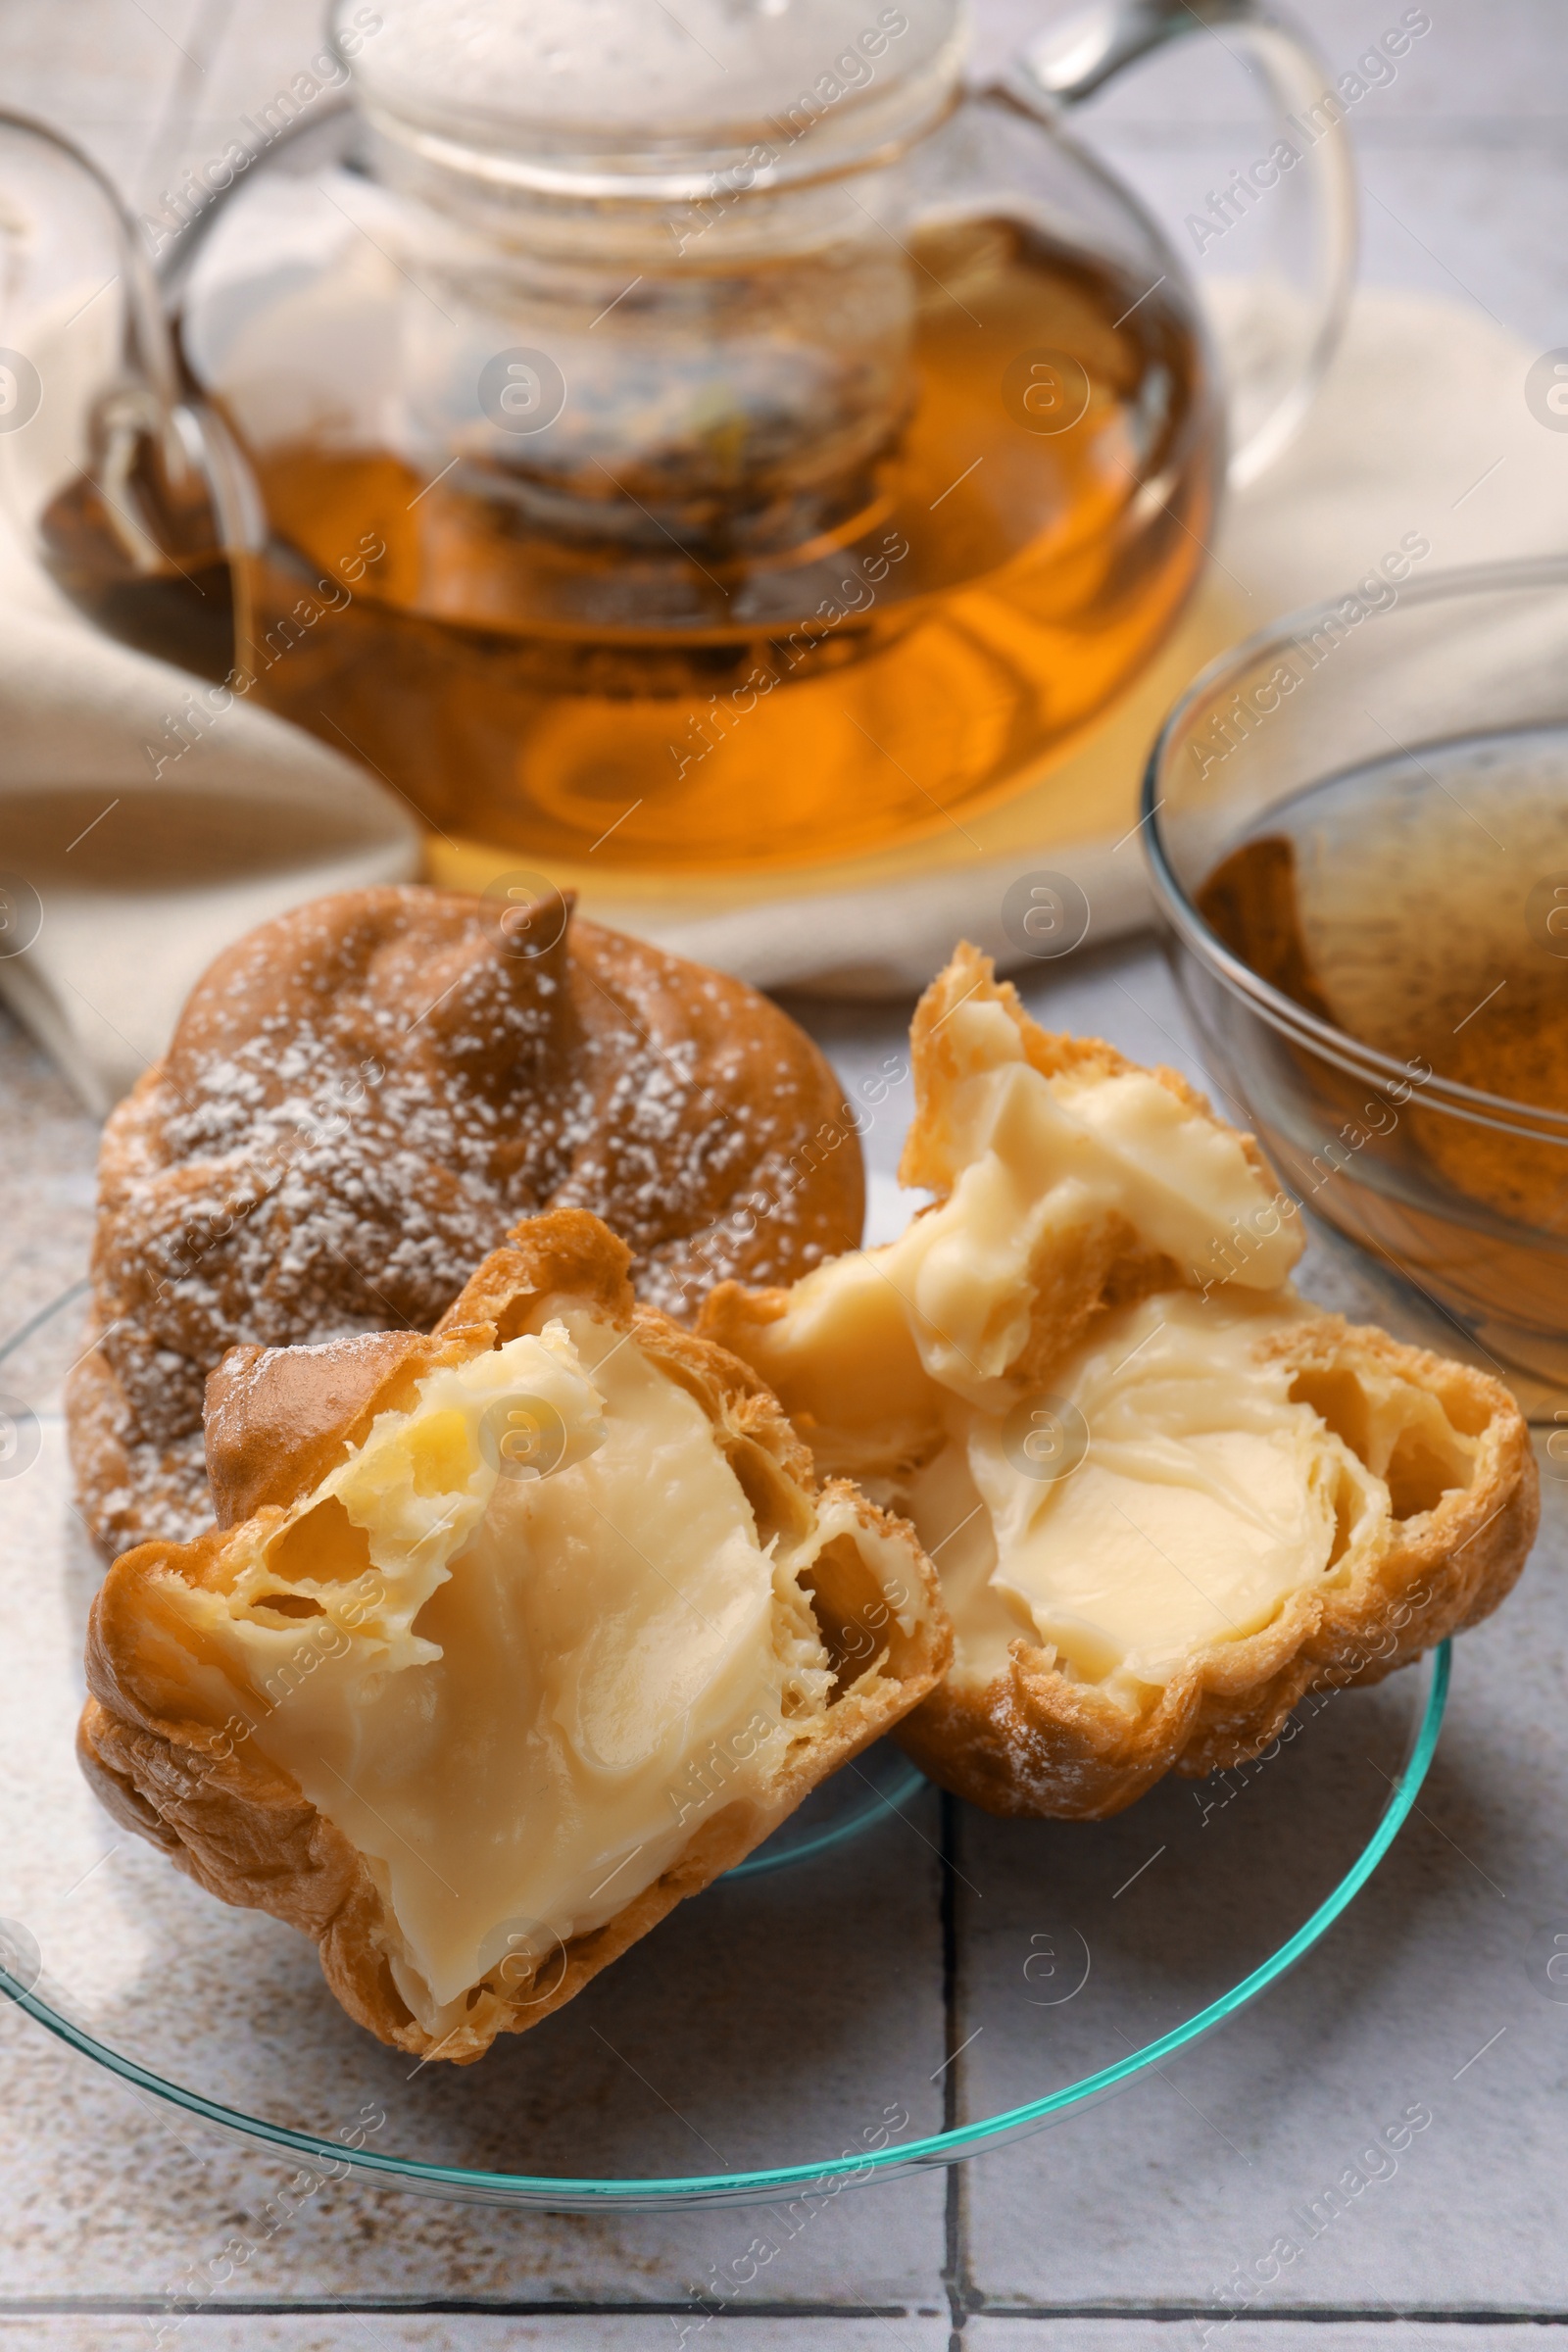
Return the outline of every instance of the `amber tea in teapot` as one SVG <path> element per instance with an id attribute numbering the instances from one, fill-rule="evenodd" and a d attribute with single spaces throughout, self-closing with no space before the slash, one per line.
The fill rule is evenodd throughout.
<path id="1" fill-rule="evenodd" d="M 1200 561 L 1213 490 L 1207 385 L 1190 323 L 1159 295 L 1131 311 L 1139 290 L 993 220 L 917 247 L 907 413 L 836 502 L 848 511 L 818 516 L 782 468 L 767 484 L 769 508 L 736 525 L 722 509 L 666 526 L 669 481 L 619 478 L 637 533 L 563 532 L 523 475 L 465 461 L 431 482 L 392 449 L 346 451 L 300 443 L 253 453 L 272 533 L 239 570 L 239 652 L 272 708 L 356 749 L 451 835 L 567 860 L 610 847 L 617 864 L 739 866 L 842 856 L 934 829 L 996 797 L 1045 748 L 1073 733 L 1141 664 L 1179 610 Z M 738 406 L 710 428 L 734 447 L 736 473 L 767 417 Z M 368 549 L 379 549 L 352 593 L 315 585 Z M 1151 511 L 1141 485 L 1164 473 L 1166 502 Z"/>

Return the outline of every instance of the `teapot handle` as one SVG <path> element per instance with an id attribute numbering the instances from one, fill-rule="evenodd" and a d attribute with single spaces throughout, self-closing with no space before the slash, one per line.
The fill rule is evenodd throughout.
<path id="1" fill-rule="evenodd" d="M 0 429 L 0 505 L 19 545 L 107 628 L 142 643 L 134 628 L 118 624 L 127 585 L 168 586 L 172 572 L 207 601 L 195 573 L 256 536 L 259 514 L 244 466 L 220 418 L 187 392 L 155 277 L 135 224 L 110 179 L 79 148 L 49 126 L 25 116 L 0 111 L 0 242 L 8 265 L 0 282 L 0 330 L 10 410 Z"/>
<path id="2" fill-rule="evenodd" d="M 1357 243 L 1357 208 L 1353 161 L 1332 76 L 1304 35 L 1265 0 L 1107 0 L 1050 28 L 1021 52 L 1003 82 L 1011 99 L 1051 118 L 1095 94 L 1126 68 L 1186 34 L 1226 32 L 1225 47 L 1252 68 L 1267 89 L 1275 117 L 1274 180 L 1241 183 L 1251 202 L 1266 185 L 1272 233 L 1269 267 L 1250 287 L 1247 308 L 1225 338 L 1233 368 L 1231 483 L 1239 487 L 1262 473 L 1295 435 L 1308 411 L 1340 338 L 1352 289 Z M 1226 188 L 1214 232 L 1218 236 L 1245 208 Z"/>

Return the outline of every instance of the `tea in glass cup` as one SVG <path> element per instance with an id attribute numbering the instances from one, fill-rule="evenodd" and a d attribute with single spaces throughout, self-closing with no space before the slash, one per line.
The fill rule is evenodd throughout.
<path id="1" fill-rule="evenodd" d="M 1225 658 L 1177 709 L 1156 749 L 1146 789 L 1154 872 L 1180 980 L 1214 1069 L 1252 1121 L 1290 1196 L 1360 1244 L 1502 1371 L 1519 1375 L 1531 1409 L 1568 1393 L 1568 563 L 1493 565 L 1404 581 L 1377 608 L 1345 599 Z"/>

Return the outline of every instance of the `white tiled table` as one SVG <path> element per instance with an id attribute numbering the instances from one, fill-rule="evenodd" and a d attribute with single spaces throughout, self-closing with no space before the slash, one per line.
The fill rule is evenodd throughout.
<path id="1" fill-rule="evenodd" d="M 1568 1486 L 1546 1482 L 1546 1529 L 1523 1587 L 1500 1616 L 1458 1645 L 1450 1713 L 1420 1809 L 1354 1908 L 1285 1984 L 1225 2032 L 1071 2124 L 956 2171 L 841 2196 L 737 2308 L 691 2338 L 707 2352 L 916 2352 L 1132 2351 L 1337 2352 L 1351 2344 L 1491 2352 L 1568 2326 L 1568 2006 L 1544 1999 L 1525 1963 L 1531 1929 L 1568 1919 Z M 579 2218 L 490 2213 L 349 2185 L 324 2188 L 237 2281 L 167 2338 L 193 2352 L 303 2352 L 317 2346 L 597 2347 L 637 2352 L 678 2344 L 692 2287 L 747 2242 L 744 2213 Z M 1433 0 L 1434 31 L 1353 119 L 1367 185 L 1367 275 L 1474 297 L 1541 349 L 1568 340 L 1562 223 L 1568 215 L 1568 18 L 1553 0 Z M 154 2341 L 169 2278 L 259 2213 L 285 2169 L 244 2149 L 179 2143 L 159 2120 L 11 2009 L 0 2007 L 1 2344 L 110 2352 Z M 0 0 L 7 102 L 68 123 L 143 204 L 318 48 L 312 5 L 237 0 Z M 0 1337 L 80 1275 L 89 1232 L 94 1131 L 29 1047 L 0 1021 Z M 945 2044 L 942 1869 L 923 1843 L 885 1829 L 832 1866 L 845 1907 L 897 1904 L 908 1959 L 902 2024 L 909 2082 L 926 2085 Z M 1150 82 L 1103 108 L 1100 133 L 1116 162 L 1182 212 L 1234 161 L 1241 107 L 1217 76 L 1199 75 L 1191 101 L 1156 118 Z M 1200 1072 L 1163 965 L 1138 946 L 1079 956 L 1028 993 L 1043 1016 Z M 1221 2287 L 1233 2265 L 1260 2254 L 1382 2125 L 1415 2101 L 1431 2107 L 1433 2125 L 1222 2336 Z M 907 1008 L 799 1007 L 853 1080 L 900 1044 Z M 1398 17 L 1393 0 L 1327 0 L 1311 12 L 1320 42 L 1340 67 Z M 947 2000 L 959 2005 L 989 1966 L 987 1936 L 958 1891 Z M 980 1887 L 1004 1826 L 959 1813 L 956 1859 Z M 1378 1306 L 1339 1257 L 1316 1255 L 1305 1286 L 1336 1304 Z M 980 2044 L 959 2082 L 970 2107 L 1009 2099 Z M 872 1172 L 892 1175 L 901 1122 L 891 1102 L 866 1139 Z M 1033 14 L 1008 2 L 983 24 L 993 50 Z M 25 1576 L 26 1557 L 9 1551 L 0 1577 Z M 913 1818 L 941 1836 L 931 1796 Z"/>

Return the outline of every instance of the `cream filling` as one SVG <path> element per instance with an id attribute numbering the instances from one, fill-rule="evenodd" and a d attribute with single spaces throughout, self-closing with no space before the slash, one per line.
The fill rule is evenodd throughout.
<path id="1" fill-rule="evenodd" d="M 1086 1228 L 1114 1214 L 1128 1221 L 1143 1248 L 1168 1255 L 1200 1287 L 1261 1293 L 1285 1283 L 1302 1245 L 1295 1222 L 1281 1217 L 1270 1182 L 1253 1167 L 1238 1139 L 1146 1072 L 1047 1078 L 1027 1062 L 1018 1027 L 1000 1003 L 961 1003 L 948 1017 L 949 1048 L 960 1071 L 948 1096 L 937 1156 L 953 1185 L 947 1200 L 915 1216 L 898 1241 L 829 1261 L 793 1286 L 783 1317 L 748 1333 L 745 1347 L 808 1439 L 830 1432 L 824 1459 L 851 1473 L 921 1451 L 943 1409 L 930 1383 L 985 1407 L 1001 1406 L 1007 1371 L 1028 1345 L 1036 1300 L 1029 1269 L 1053 1254 L 1069 1263 Z"/>
<path id="2" fill-rule="evenodd" d="M 1269 1290 L 1285 1281 L 1300 1250 L 1299 1236 L 1269 1209 L 1273 1192 L 1243 1152 L 1241 1141 L 1146 1072 L 1047 1078 L 1027 1061 L 1018 1027 L 1002 1004 L 962 1003 L 952 1012 L 949 1046 L 960 1072 L 945 1103 L 943 1153 L 953 1173 L 953 1190 L 943 1205 L 915 1219 L 884 1255 L 884 1269 L 907 1299 L 921 1359 L 932 1378 L 977 1404 L 996 1401 L 987 1392 L 1027 1345 L 1034 1299 L 1028 1269 L 1053 1236 L 1068 1248 L 1075 1232 L 1111 1214 L 1127 1220 L 1144 1248 L 1167 1255 L 1200 1287 L 1216 1273 L 1215 1251 L 1241 1229 L 1249 1238 L 1225 1277 L 1243 1290 Z"/>
<path id="3" fill-rule="evenodd" d="M 427 2027 L 509 1951 L 548 1962 L 560 1942 L 609 1921 L 675 1860 L 708 1814 L 769 1784 L 802 1721 L 826 1707 L 834 1676 L 798 1577 L 835 1532 L 819 1514 L 810 1535 L 760 1544 L 753 1510 L 699 1403 L 619 1334 L 580 1310 L 420 1383 L 413 1410 L 379 1416 L 355 1457 L 324 1479 L 222 1592 L 178 1588 L 204 1655 L 244 1697 L 256 1743 L 368 1860 L 404 1940 L 393 1974 L 408 2005 Z M 524 1475 L 498 1475 L 507 1456 Z"/>
<path id="4" fill-rule="evenodd" d="M 954 1681 L 982 1686 L 1005 1669 L 1012 1640 L 1053 1651 L 1058 1671 L 1101 1688 L 1128 1710 L 1140 1709 L 1199 1647 L 1243 1639 L 1269 1624 L 1293 1592 L 1351 1572 L 1389 1524 L 1390 1492 L 1308 1403 L 1291 1398 L 1292 1368 L 1258 1358 L 1259 1343 L 1310 1311 L 1292 1297 L 1257 1299 L 1184 1292 L 1161 1294 L 1106 1317 L 1054 1374 L 1053 1406 L 1084 1446 L 1078 1465 L 1054 1480 L 1031 1475 L 1026 1408 L 1007 1418 L 955 1405 L 949 1443 L 899 1495 L 938 1568 L 957 1640 Z"/>

